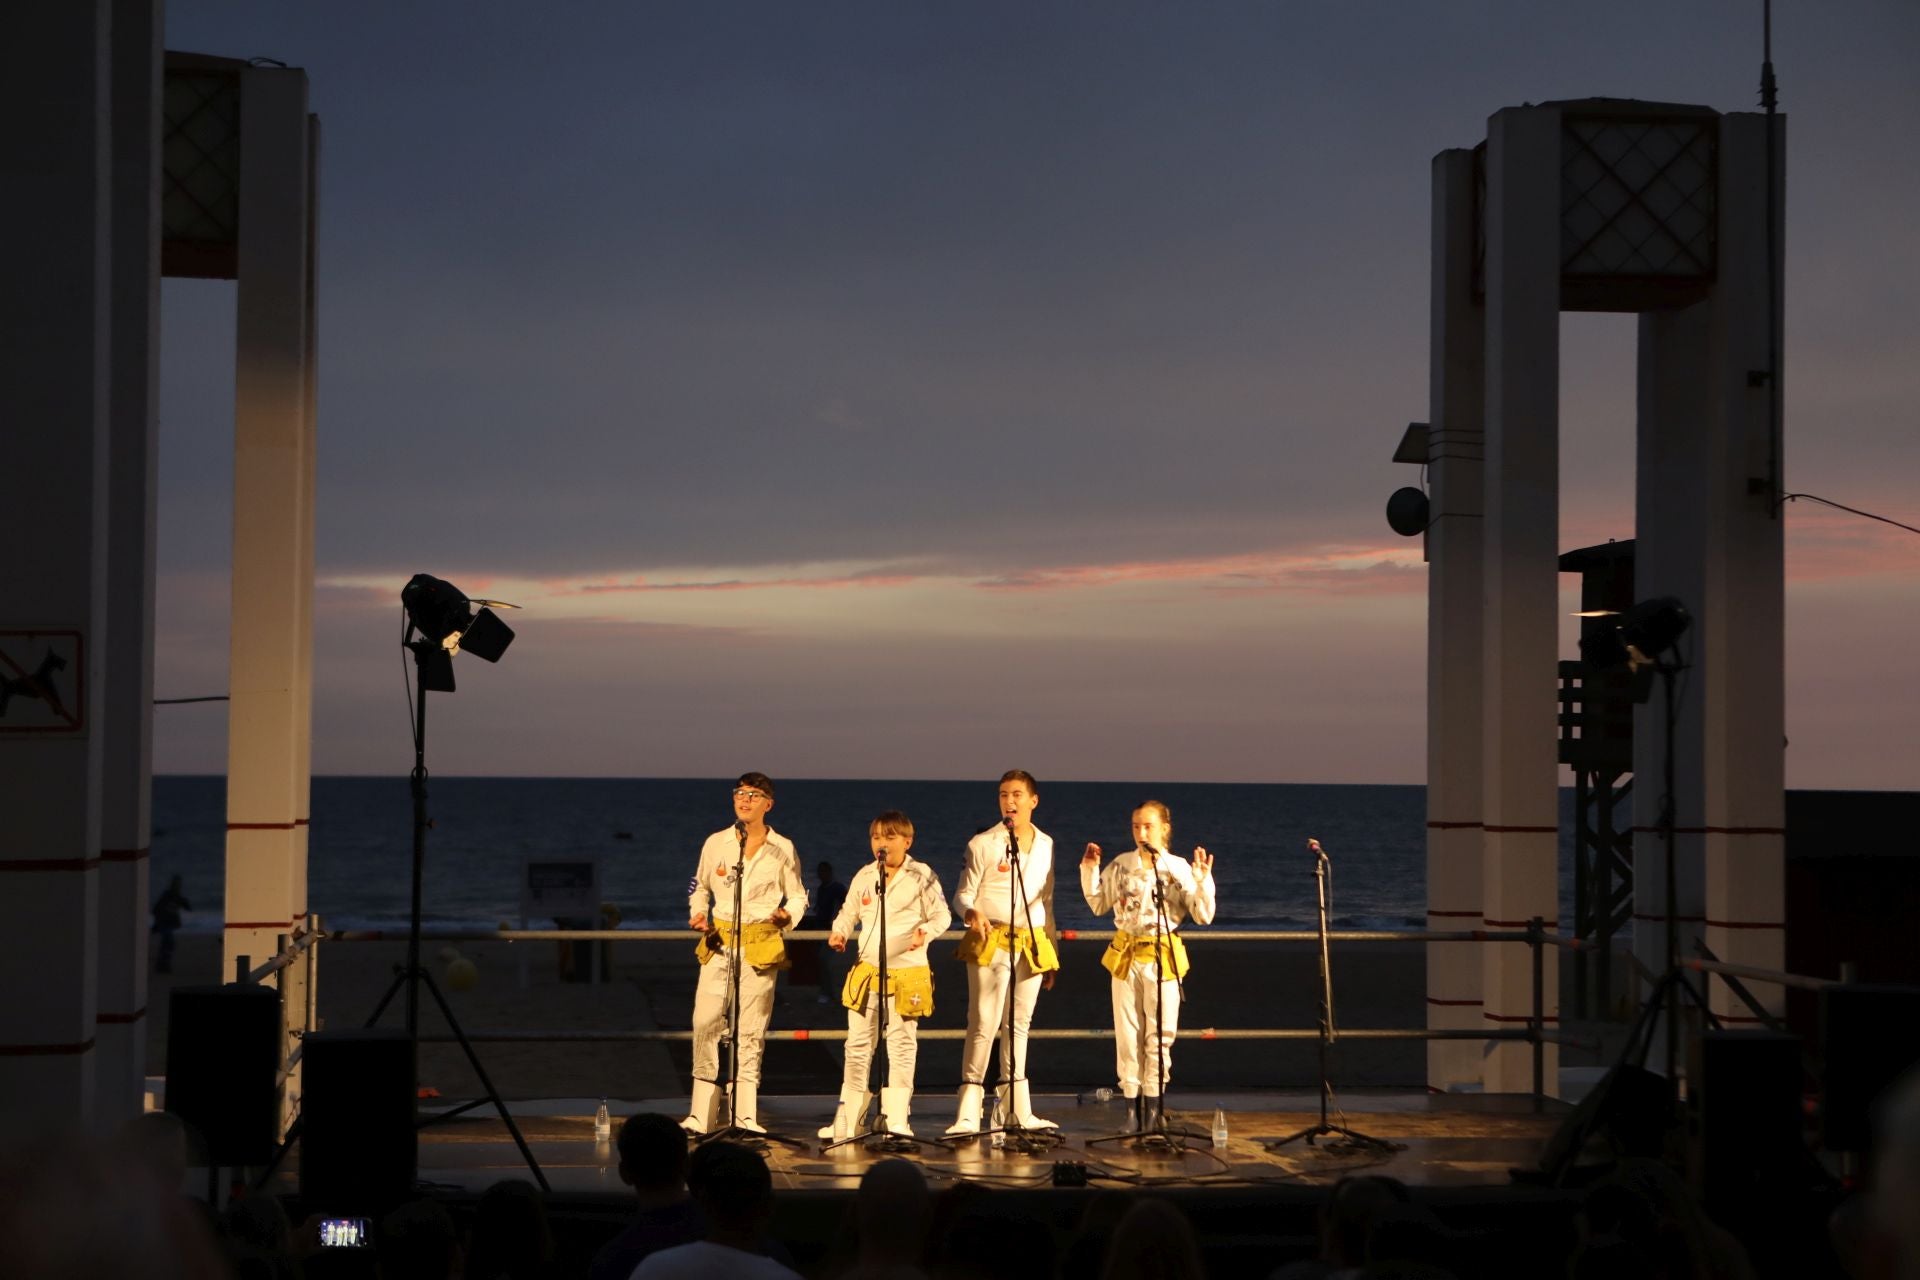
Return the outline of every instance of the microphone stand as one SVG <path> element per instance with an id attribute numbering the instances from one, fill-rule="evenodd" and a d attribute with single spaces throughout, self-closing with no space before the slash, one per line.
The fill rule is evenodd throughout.
<path id="1" fill-rule="evenodd" d="M 881 1073 L 883 1090 L 893 1088 L 892 1067 L 887 1040 L 890 1023 L 888 1003 L 888 973 L 889 935 L 887 921 L 887 895 L 892 881 L 882 857 L 876 860 L 876 871 L 878 906 L 878 977 L 873 996 L 878 1003 L 876 1040 L 873 1053 L 876 1058 L 884 1057 L 885 1065 Z M 883 1107 L 876 1104 L 866 1132 L 830 1141 L 821 1148 L 823 1153 L 856 1141 L 864 1143 L 866 1151 L 897 1154 L 917 1151 L 928 1144 L 912 1136 L 894 1133 L 887 1124 Z M 873 1080 L 873 1062 L 870 1058 L 866 1083 Z M 899 870 L 904 870 L 905 858 Z"/>
<path id="2" fill-rule="evenodd" d="M 1031 903 L 1025 894 L 1017 836 L 1012 819 L 1004 819 L 1007 832 L 1007 854 L 1011 876 L 1007 950 L 1009 977 L 1003 1006 L 1000 1065 L 1002 1081 L 1007 1091 L 1000 1125 L 989 1124 L 973 1134 L 955 1135 L 948 1143 L 1002 1135 L 1001 1149 L 1023 1154 L 1037 1154 L 1050 1149 L 1061 1141 L 1057 1130 L 1033 1130 L 1022 1125 L 1014 1107 L 1015 1084 L 1014 1027 L 1018 972 L 1017 934 L 1014 919 L 1024 920 L 1033 946 Z"/>
<path id="3" fill-rule="evenodd" d="M 1402 1150 L 1402 1146 L 1329 1122 L 1329 1110 L 1333 1096 L 1329 1065 L 1329 1047 L 1337 1037 L 1332 994 L 1329 942 L 1330 859 L 1317 840 L 1309 840 L 1309 848 L 1314 852 L 1318 903 L 1318 947 L 1320 990 L 1320 1017 L 1318 1051 L 1320 1085 L 1319 1122 L 1266 1144 L 1266 1149 L 1272 1151 L 1303 1138 L 1310 1147 L 1322 1136 L 1338 1135 L 1342 1143 L 1327 1146 L 1343 1145 L 1349 1148 L 1387 1152 Z"/>
<path id="4" fill-rule="evenodd" d="M 1143 1091 L 1134 1098 L 1134 1128 L 1131 1132 L 1089 1140 L 1089 1146 L 1104 1142 L 1135 1141 L 1139 1148 L 1172 1151 L 1186 1151 L 1186 1139 L 1202 1137 L 1184 1128 L 1177 1131 L 1169 1129 L 1166 1120 L 1166 1096 L 1170 1071 L 1170 1052 L 1164 1043 L 1164 956 L 1171 947 L 1172 930 L 1169 925 L 1164 896 L 1164 883 L 1158 860 L 1162 853 L 1156 850 L 1152 895 L 1156 925 L 1154 962 L 1155 978 L 1154 1020 L 1155 1052 L 1159 1090 L 1153 1108 L 1155 1114 L 1150 1124 L 1147 1118 L 1148 1104 Z"/>

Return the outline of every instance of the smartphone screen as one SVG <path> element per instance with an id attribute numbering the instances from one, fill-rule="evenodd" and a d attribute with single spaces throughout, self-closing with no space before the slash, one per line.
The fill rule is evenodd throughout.
<path id="1" fill-rule="evenodd" d="M 320 1224 L 320 1244 L 324 1247 L 360 1248 L 370 1245 L 370 1221 L 365 1218 L 324 1218 Z"/>

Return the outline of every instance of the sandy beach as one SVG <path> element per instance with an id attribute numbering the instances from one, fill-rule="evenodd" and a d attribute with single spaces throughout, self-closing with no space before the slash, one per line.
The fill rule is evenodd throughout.
<path id="1" fill-rule="evenodd" d="M 560 980 L 558 942 L 424 943 L 423 958 L 437 977 L 446 973 L 445 948 L 454 947 L 477 966 L 478 980 L 465 992 L 442 983 L 459 1023 L 467 1033 L 686 1030 L 697 969 L 687 942 L 632 942 L 612 946 L 612 973 L 598 985 Z M 1317 1069 L 1313 1042 L 1203 1041 L 1204 1028 L 1314 1027 L 1317 1018 L 1315 949 L 1305 945 L 1207 941 L 1201 936 L 1191 944 L 1193 960 L 1173 1074 L 1174 1090 L 1312 1087 Z M 483 1042 L 476 1051 L 505 1098 L 661 1098 L 685 1093 L 689 1045 L 629 1040 L 614 1042 Z M 1063 942 L 1063 969 L 1054 989 L 1041 995 L 1035 1029 L 1094 1028 L 1103 1038 L 1083 1041 L 1035 1041 L 1032 1073 L 1044 1092 L 1075 1091 L 1113 1084 L 1110 995 L 1097 941 Z M 1334 948 L 1335 1004 L 1342 1027 L 1418 1027 L 1424 1022 L 1424 957 L 1421 945 L 1356 942 Z M 318 1010 L 323 1028 L 362 1026 L 405 958 L 404 942 L 323 943 L 318 960 Z M 1423 1088 L 1425 1048 L 1420 1042 L 1347 1043 L 1334 1051 L 1337 1086 Z M 842 1068 L 839 1041 L 768 1043 L 763 1088 L 770 1093 L 829 1093 L 837 1090 Z M 164 1074 L 169 984 L 214 982 L 220 977 L 216 936 L 182 936 L 173 976 L 153 975 L 149 1006 L 149 1074 Z M 844 1029 L 844 1011 L 786 973 L 781 978 L 772 1025 L 777 1029 Z M 456 1044 L 430 1043 L 422 1047 L 421 1082 L 452 1099 L 475 1096 L 480 1083 Z M 936 944 L 936 1009 L 925 1028 L 964 1028 L 966 979 L 949 942 Z M 928 1039 L 920 1047 L 917 1088 L 925 1096 L 951 1091 L 957 1083 L 959 1042 Z M 424 1037 L 446 1032 L 446 1023 L 423 990 L 421 1024 Z M 403 1007 L 397 998 L 380 1025 L 400 1027 Z"/>

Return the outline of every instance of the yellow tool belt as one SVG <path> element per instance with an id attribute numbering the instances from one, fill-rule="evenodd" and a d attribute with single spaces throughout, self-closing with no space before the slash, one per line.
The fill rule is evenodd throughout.
<path id="1" fill-rule="evenodd" d="M 922 964 L 888 969 L 888 983 L 898 1016 L 909 1019 L 922 1017 L 934 1012 L 934 984 L 930 968 Z M 842 1003 L 848 1009 L 857 1012 L 864 1011 L 873 987 L 879 978 L 876 965 L 862 961 L 854 967 L 843 986 Z"/>
<path id="2" fill-rule="evenodd" d="M 1115 978 L 1124 979 L 1133 965 L 1139 963 L 1153 964 L 1156 958 L 1155 938 L 1151 935 L 1138 935 L 1116 930 L 1115 936 L 1102 957 L 1101 963 Z M 1158 951 L 1163 974 L 1170 973 L 1177 979 L 1184 979 L 1189 969 L 1189 962 L 1182 938 L 1176 932 L 1161 941 Z"/>
<path id="3" fill-rule="evenodd" d="M 1059 961 L 1051 939 L 1044 929 L 1032 932 L 1026 928 L 1011 929 L 1007 924 L 991 926 L 984 940 L 970 929 L 965 931 L 956 951 L 957 957 L 963 962 L 983 967 L 990 965 L 1000 950 L 1011 946 L 1016 954 L 1025 956 L 1034 972 L 1047 972 L 1059 969 Z"/>
<path id="4" fill-rule="evenodd" d="M 790 968 L 791 963 L 787 956 L 781 927 L 771 921 L 749 922 L 744 929 L 744 954 L 747 964 L 758 970 Z M 704 965 L 720 953 L 710 946 L 708 935 L 703 935 L 694 952 L 700 963 Z M 723 947 L 733 946 L 733 922 L 716 919 L 711 922 L 720 935 Z"/>

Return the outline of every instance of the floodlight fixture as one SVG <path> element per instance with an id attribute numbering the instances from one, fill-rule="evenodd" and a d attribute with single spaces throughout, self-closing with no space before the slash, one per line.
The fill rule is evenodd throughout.
<path id="1" fill-rule="evenodd" d="M 515 635 L 491 610 L 495 608 L 519 608 L 504 601 L 472 599 L 448 582 L 423 573 L 414 575 L 402 590 L 401 597 L 410 632 L 418 631 L 420 640 L 404 640 L 417 656 L 423 688 L 434 691 L 454 692 L 452 657 L 463 650 L 490 662 L 498 662 Z M 473 605 L 481 606 L 476 615 Z"/>
<path id="2" fill-rule="evenodd" d="M 1581 612 L 1578 616 L 1613 620 L 1595 628 L 1579 642 L 1582 658 L 1595 671 L 1604 671 L 1624 665 L 1636 674 L 1644 668 L 1657 666 L 1661 657 L 1691 626 L 1691 614 L 1677 598 L 1668 596 L 1647 599 L 1620 613 L 1602 610 Z"/>

